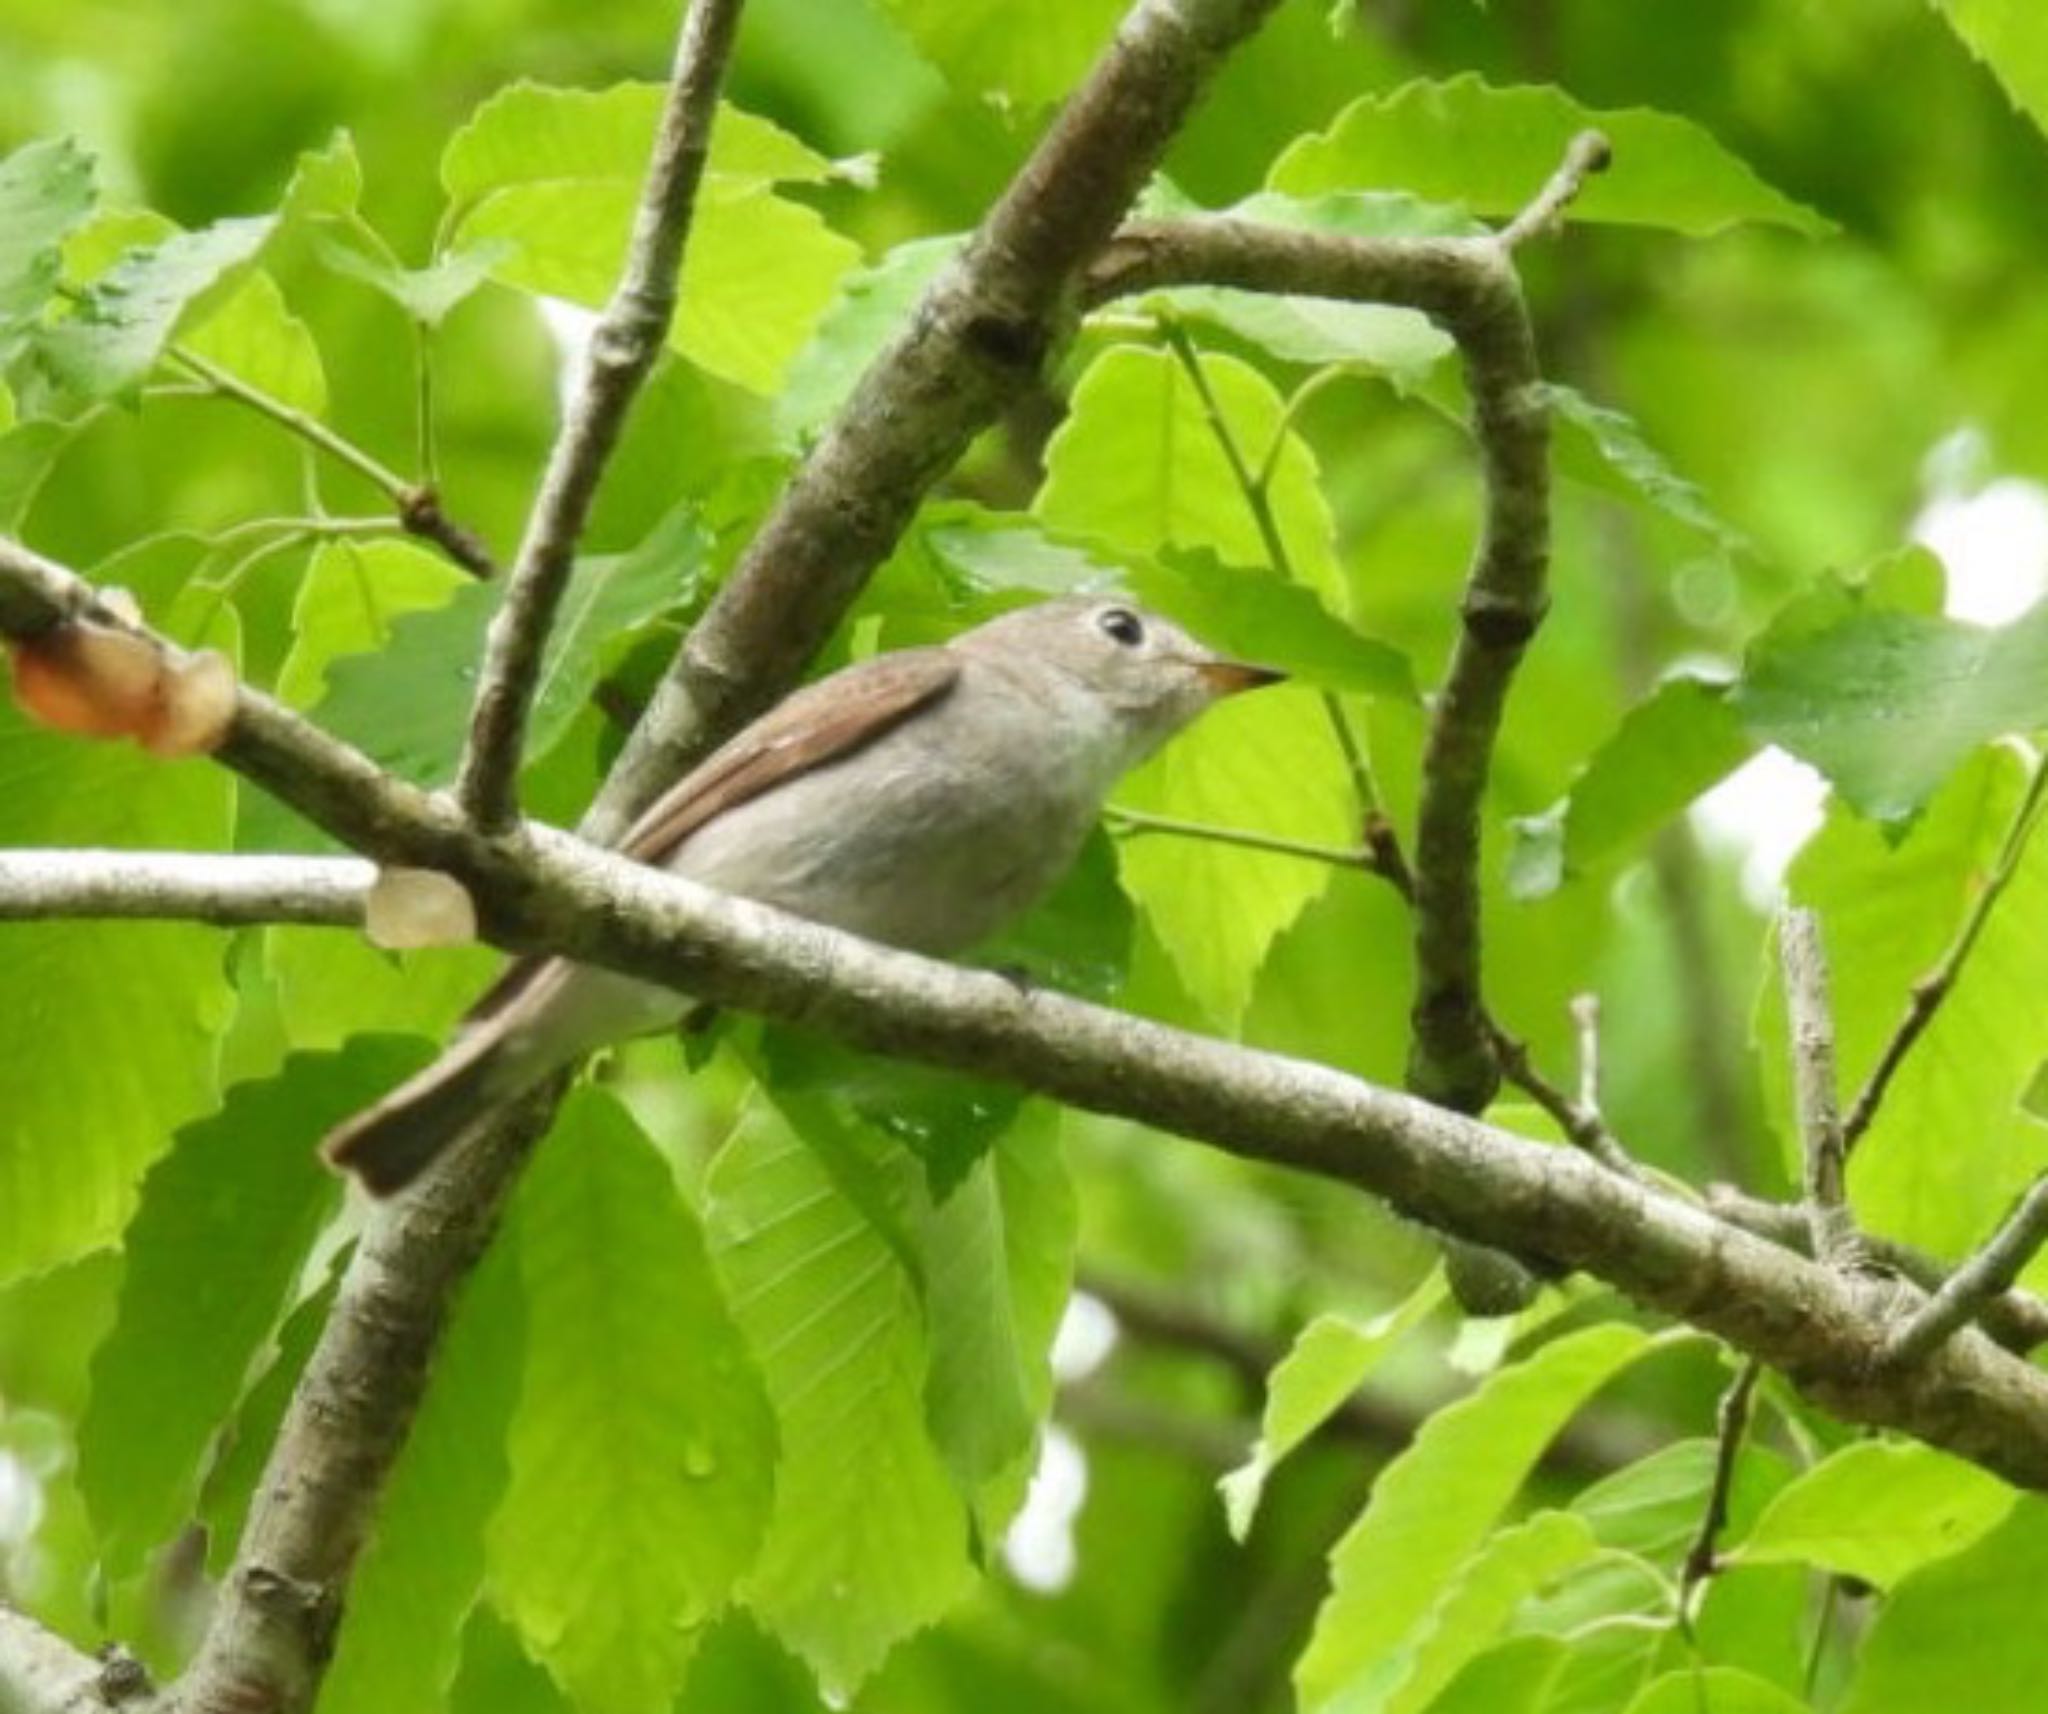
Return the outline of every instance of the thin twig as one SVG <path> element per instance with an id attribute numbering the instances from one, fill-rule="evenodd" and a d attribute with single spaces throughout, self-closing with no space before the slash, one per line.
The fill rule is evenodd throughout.
<path id="1" fill-rule="evenodd" d="M 1952 990 L 1999 901 L 2014 880 L 2031 836 L 2041 820 L 2044 792 L 2048 792 L 2048 761 L 2037 760 L 2008 829 L 1996 864 L 1970 908 L 1957 935 L 1933 969 L 1912 984 L 1904 1014 L 1852 1104 L 1842 1126 L 1845 1153 L 1852 1150 L 1873 1122 L 1894 1077 Z"/>
<path id="2" fill-rule="evenodd" d="M 1996 1233 L 1952 1274 L 1900 1328 L 1886 1356 L 1892 1364 L 1910 1364 L 1929 1354 L 2008 1291 L 2022 1270 L 2048 1240 L 2048 1175 L 2043 1175 L 2023 1195 Z"/>
<path id="3" fill-rule="evenodd" d="M 1844 1136 L 1837 1104 L 1834 1025 L 1827 964 L 1817 916 L 1808 908 L 1789 908 L 1780 915 L 1778 927 L 1781 968 L 1789 1026 L 1791 1058 L 1804 1167 L 1803 1186 L 1815 1257 L 1829 1265 L 1853 1270 L 1866 1259 L 1846 1201 Z"/>
<path id="4" fill-rule="evenodd" d="M 1482 1010 L 1483 1026 L 1502 1075 L 1506 1082 L 1522 1090 L 1558 1125 L 1568 1141 L 1612 1172 L 1639 1182 L 1650 1182 L 1644 1170 L 1610 1129 L 1598 1108 L 1575 1098 L 1545 1076 L 1536 1065 L 1526 1041 L 1500 1023 L 1489 1011 Z"/>
<path id="5" fill-rule="evenodd" d="M 661 351 L 678 303 L 680 275 L 723 82 L 744 0 L 690 0 L 622 274 L 585 347 L 582 371 L 549 457 L 499 611 L 492 620 L 456 787 L 457 798 L 478 826 L 502 830 L 517 819 L 517 775 L 546 641 L 573 567 L 575 551 L 606 466 L 639 390 Z"/>
<path id="6" fill-rule="evenodd" d="M 391 500 L 400 525 L 410 534 L 432 541 L 462 570 L 482 580 L 496 575 L 496 565 L 478 536 L 447 516 L 431 487 L 410 481 L 317 418 L 289 404 L 188 347 L 173 344 L 165 358 L 198 378 L 207 392 L 233 400 L 261 414 L 377 487 Z"/>
<path id="7" fill-rule="evenodd" d="M 1127 836 L 1165 834 L 1272 854 L 1299 858 L 1332 866 L 1380 873 L 1375 853 L 1363 848 L 1350 849 L 1248 830 L 1184 820 L 1110 805 L 1103 812 L 1112 833 Z"/>
<path id="8" fill-rule="evenodd" d="M 1537 196 L 1494 236 L 1503 249 L 1511 250 L 1530 239 L 1545 234 L 1561 218 L 1568 204 L 1579 195 L 1589 177 L 1605 172 L 1612 163 L 1612 147 L 1606 136 L 1595 129 L 1577 133 L 1568 145 L 1564 159 Z"/>
<path id="9" fill-rule="evenodd" d="M 0 921 L 59 919 L 173 919 L 221 925 L 276 923 L 359 926 L 376 866 L 358 857 L 283 856 L 69 849 L 0 851 Z"/>
<path id="10" fill-rule="evenodd" d="M 1680 1567 L 1679 1619 L 1690 1632 L 1695 1597 L 1699 1589 L 1718 1569 L 1718 1542 L 1728 1522 L 1730 1500 L 1740 1450 L 1747 1432 L 1754 1394 L 1764 1368 L 1760 1361 L 1753 1358 L 1745 1360 L 1717 1406 L 1717 1455 L 1712 1479 L 1699 1530 Z"/>
<path id="11" fill-rule="evenodd" d="M 1811 1227 L 1803 1208 L 1756 1197 L 1725 1183 L 1708 1188 L 1703 1204 L 1718 1218 L 1805 1254 L 1811 1254 Z M 1979 1304 L 1978 1313 L 1987 1334 L 2003 1347 L 2021 1355 L 2048 1343 L 2048 1301 L 2028 1291 L 2008 1290 Z M 1862 1235 L 1870 1262 L 1882 1271 L 1913 1283 L 1930 1294 L 1940 1292 L 1952 1273 L 1937 1257 L 1875 1234 Z"/>

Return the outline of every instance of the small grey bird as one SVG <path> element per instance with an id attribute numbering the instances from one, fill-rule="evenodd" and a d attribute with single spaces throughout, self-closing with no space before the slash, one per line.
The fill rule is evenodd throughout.
<path id="1" fill-rule="evenodd" d="M 987 938 L 1035 901 L 1073 861 L 1115 783 L 1218 698 L 1278 680 L 1283 674 L 1218 657 L 1171 623 L 1117 600 L 1068 597 L 1009 612 L 942 645 L 883 654 L 800 689 L 736 736 L 653 803 L 621 843 L 625 854 L 695 880 L 890 945 L 938 956 L 960 952 Z M 671 990 L 558 958 L 518 960 L 471 1012 L 460 1035 L 439 1059 L 326 1138 L 324 1155 L 380 1195 L 403 1188 L 484 1108 L 525 1092 L 601 1045 L 675 1024 L 690 1003 Z"/>

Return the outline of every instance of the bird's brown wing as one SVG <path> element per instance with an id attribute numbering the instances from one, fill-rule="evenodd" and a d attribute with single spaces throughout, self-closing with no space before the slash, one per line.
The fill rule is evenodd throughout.
<path id="1" fill-rule="evenodd" d="M 961 668 L 957 657 L 940 647 L 896 651 L 850 667 L 797 691 L 746 728 L 668 790 L 631 826 L 619 849 L 641 862 L 659 863 L 671 856 L 688 836 L 716 816 L 765 793 L 783 781 L 858 751 L 952 690 Z"/>
<path id="2" fill-rule="evenodd" d="M 629 829 L 618 849 L 639 861 L 656 865 L 675 852 L 685 838 L 721 813 L 759 796 L 783 781 L 857 751 L 951 691 L 961 669 L 957 656 L 937 647 L 896 651 L 869 659 L 798 690 L 732 738 L 656 800 Z M 464 1018 L 472 1031 L 520 1001 L 535 1001 L 566 978 L 569 968 L 556 959 L 518 959 L 487 989 Z"/>

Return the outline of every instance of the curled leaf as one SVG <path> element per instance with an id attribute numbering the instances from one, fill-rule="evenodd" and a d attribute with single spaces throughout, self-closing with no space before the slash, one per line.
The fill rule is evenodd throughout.
<path id="1" fill-rule="evenodd" d="M 224 739 L 234 712 L 237 682 L 231 662 L 215 650 L 187 654 L 148 635 L 87 619 L 73 619 L 8 644 L 16 702 L 30 718 L 45 727 L 70 734 L 103 738 L 130 737 L 158 756 L 180 756 L 209 752 Z M 132 610 L 132 599 L 116 591 L 115 612 Z"/>

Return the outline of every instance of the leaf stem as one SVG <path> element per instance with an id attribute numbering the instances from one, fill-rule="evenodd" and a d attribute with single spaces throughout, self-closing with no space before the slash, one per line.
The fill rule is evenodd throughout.
<path id="1" fill-rule="evenodd" d="M 1125 836 L 1166 834 L 1278 855 L 1290 856 L 1339 867 L 1379 873 L 1375 854 L 1366 848 L 1347 848 L 1153 814 L 1109 804 L 1103 813 L 1113 833 Z"/>

